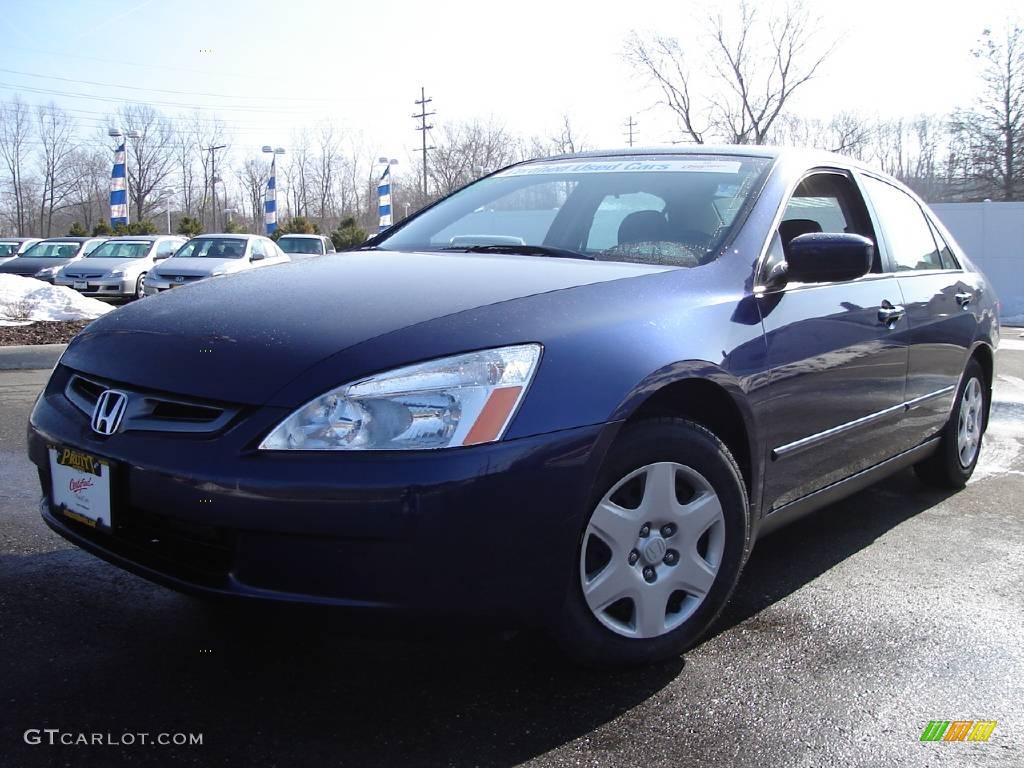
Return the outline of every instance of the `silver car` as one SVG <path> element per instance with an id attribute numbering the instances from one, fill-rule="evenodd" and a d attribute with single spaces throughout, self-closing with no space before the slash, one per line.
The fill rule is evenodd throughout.
<path id="1" fill-rule="evenodd" d="M 141 298 L 144 294 L 144 284 L 147 273 L 160 261 L 171 257 L 188 239 L 178 236 L 125 236 L 111 238 L 84 257 L 63 267 L 57 274 L 54 284 L 72 288 L 87 296 L 98 298 L 121 299 Z"/>
<path id="2" fill-rule="evenodd" d="M 151 295 L 208 277 L 233 273 L 290 261 L 289 257 L 281 251 L 273 241 L 263 236 L 240 234 L 211 234 L 198 236 L 190 240 L 171 257 L 149 272 L 145 281 L 145 295 Z"/>
<path id="3" fill-rule="evenodd" d="M 26 250 L 42 238 L 1 237 L 0 240 L 0 264 L 6 263 L 19 256 Z"/>

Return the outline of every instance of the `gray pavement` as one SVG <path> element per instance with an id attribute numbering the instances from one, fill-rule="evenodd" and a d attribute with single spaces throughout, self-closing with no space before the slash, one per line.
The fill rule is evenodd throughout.
<path id="1" fill-rule="evenodd" d="M 924 489 L 907 471 L 759 542 L 733 601 L 708 639 L 681 660 L 648 669 L 609 673 L 569 668 L 537 637 L 374 625 L 324 610 L 209 605 L 150 584 L 74 549 L 38 520 L 36 474 L 24 455 L 24 422 L 47 371 L 0 372 L 0 765 L 380 766 L 384 765 L 705 766 L 1022 766 L 1024 760 L 1024 355 L 1024 345 L 1001 352 L 991 427 L 976 477 L 964 491 L 950 495 Z M 124 740 L 124 734 L 203 733 L 202 746 L 106 745 L 26 746 L 24 730 L 47 728 Z M 919 737 L 928 720 L 998 720 L 988 743 L 921 743 Z"/>

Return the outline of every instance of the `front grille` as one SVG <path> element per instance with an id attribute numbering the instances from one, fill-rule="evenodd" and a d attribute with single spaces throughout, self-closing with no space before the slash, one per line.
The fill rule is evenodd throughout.
<path id="1" fill-rule="evenodd" d="M 98 279 L 103 277 L 105 275 L 103 273 L 75 274 L 66 273 L 64 276 L 69 279 Z"/>
<path id="2" fill-rule="evenodd" d="M 128 401 L 119 431 L 155 431 L 189 433 L 211 433 L 222 430 L 235 416 L 240 409 L 222 404 L 191 400 L 150 392 L 145 392 L 114 382 L 73 373 L 69 378 L 64 391 L 66 398 L 87 417 L 91 418 L 99 396 L 108 389 L 114 389 L 126 393 Z"/>
<path id="3" fill-rule="evenodd" d="M 191 282 L 207 276 L 203 275 L 167 275 L 161 274 L 158 278 L 171 282 Z"/>

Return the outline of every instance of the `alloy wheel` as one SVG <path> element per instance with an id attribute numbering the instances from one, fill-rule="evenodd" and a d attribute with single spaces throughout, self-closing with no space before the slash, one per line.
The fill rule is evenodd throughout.
<path id="1" fill-rule="evenodd" d="M 957 449 L 961 466 L 969 467 L 975 459 L 980 444 L 982 425 L 983 405 L 984 401 L 980 381 L 972 376 L 964 390 L 960 405 L 957 436 Z"/>
<path id="2" fill-rule="evenodd" d="M 580 574 L 583 596 L 592 613 L 604 626 L 624 637 L 646 639 L 662 636 L 682 625 L 705 600 L 721 567 L 725 545 L 725 520 L 720 499 L 706 478 L 694 469 L 674 462 L 657 462 L 641 467 L 621 479 L 608 491 L 593 511 L 583 539 L 580 558 Z"/>

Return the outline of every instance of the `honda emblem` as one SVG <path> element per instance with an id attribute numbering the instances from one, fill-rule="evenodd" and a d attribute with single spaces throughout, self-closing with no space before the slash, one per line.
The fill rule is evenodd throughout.
<path id="1" fill-rule="evenodd" d="M 112 435 L 118 430 L 125 412 L 128 398 L 124 392 L 113 390 L 106 390 L 99 396 L 94 409 L 91 421 L 91 427 L 97 433 L 103 435 Z"/>

